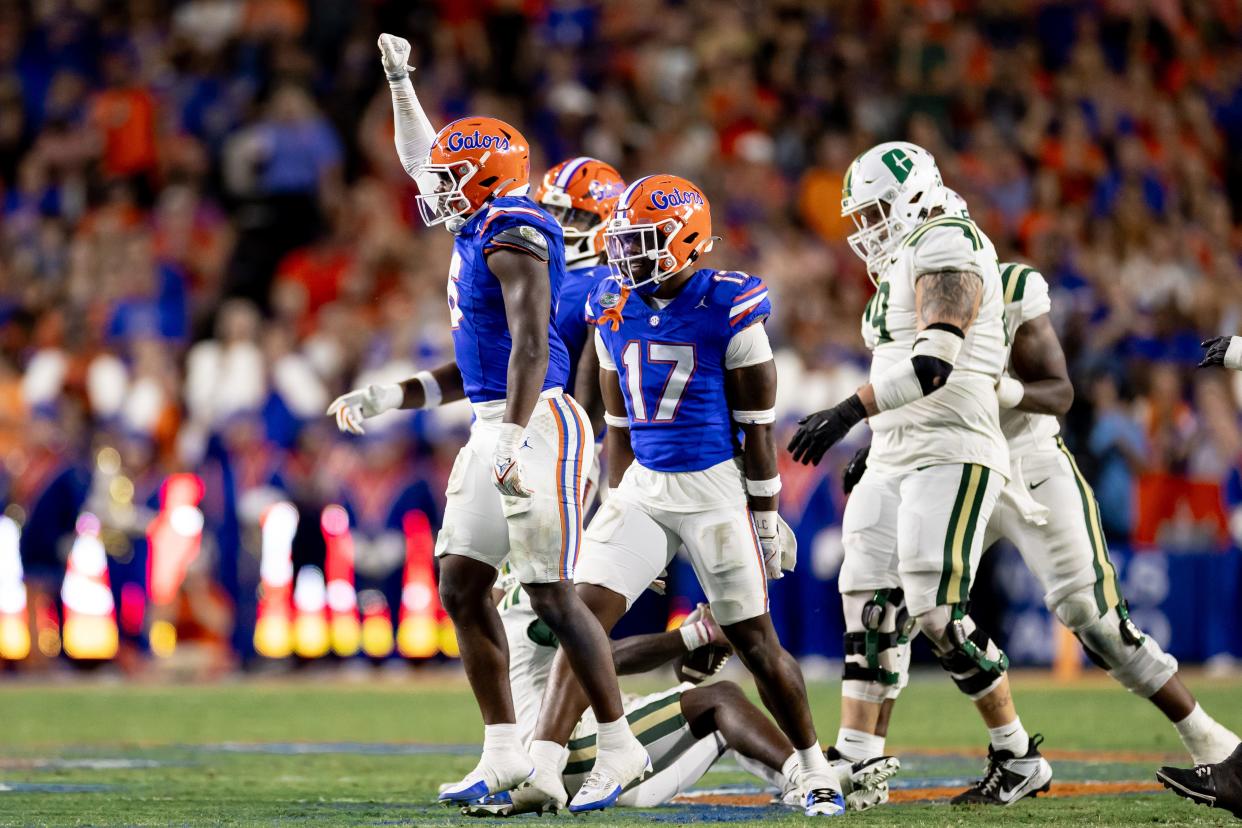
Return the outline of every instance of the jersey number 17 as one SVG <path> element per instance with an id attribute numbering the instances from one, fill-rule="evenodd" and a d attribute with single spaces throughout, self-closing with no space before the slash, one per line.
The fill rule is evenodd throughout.
<path id="1" fill-rule="evenodd" d="M 627 396 L 630 398 L 634 422 L 672 422 L 675 418 L 686 388 L 694 373 L 696 366 L 696 357 L 694 344 L 628 341 L 622 352 L 622 360 L 625 368 Z M 672 365 L 655 402 L 655 412 L 653 417 L 649 417 L 647 400 L 644 394 L 644 364 L 652 371 L 656 365 Z"/>

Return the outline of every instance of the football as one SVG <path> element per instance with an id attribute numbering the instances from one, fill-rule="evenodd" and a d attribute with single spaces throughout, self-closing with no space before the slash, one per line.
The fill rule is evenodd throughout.
<path id="1" fill-rule="evenodd" d="M 719 672 L 733 655 L 732 647 L 721 644 L 708 644 L 688 652 L 678 658 L 674 663 L 675 674 L 680 681 L 698 684 Z"/>

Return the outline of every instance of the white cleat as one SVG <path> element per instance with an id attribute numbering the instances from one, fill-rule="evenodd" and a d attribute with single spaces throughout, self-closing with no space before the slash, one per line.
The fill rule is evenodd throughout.
<path id="1" fill-rule="evenodd" d="M 901 766 L 899 759 L 892 756 L 881 756 L 852 762 L 840 756 L 834 747 L 830 747 L 826 753 L 833 771 L 836 775 L 849 809 L 861 811 L 886 803 L 889 798 L 888 781 L 896 775 Z"/>
<path id="2" fill-rule="evenodd" d="M 886 781 L 867 789 L 856 789 L 845 796 L 847 810 L 856 811 L 864 811 L 880 805 L 885 804 L 889 801 L 889 787 Z"/>
<path id="3" fill-rule="evenodd" d="M 460 781 L 446 786 L 441 786 L 438 801 L 450 805 L 463 805 L 480 800 L 490 795 L 508 791 L 518 786 L 534 774 L 535 768 L 528 754 L 524 751 L 498 756 L 484 756 L 476 767 Z"/>
<path id="4" fill-rule="evenodd" d="M 463 815 L 479 817 L 507 817 L 530 813 L 539 815 L 548 814 L 554 815 L 566 807 L 566 794 L 562 784 L 558 793 L 550 793 L 537 785 L 533 778 L 511 791 L 504 791 L 465 805 L 461 811 Z"/>
<path id="5" fill-rule="evenodd" d="M 638 741 L 634 740 L 630 749 L 619 755 L 615 752 L 599 753 L 594 766 L 569 804 L 569 812 L 574 813 L 604 809 L 613 805 L 625 788 L 645 778 L 652 770 L 650 756 Z"/>

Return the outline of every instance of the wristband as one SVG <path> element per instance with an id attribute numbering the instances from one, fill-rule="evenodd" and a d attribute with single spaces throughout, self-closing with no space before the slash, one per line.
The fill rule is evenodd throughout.
<path id="1" fill-rule="evenodd" d="M 525 430 L 522 426 L 512 423 L 501 423 L 500 432 L 496 445 L 495 454 L 496 458 L 511 458 L 515 457 L 524 437 Z"/>
<path id="2" fill-rule="evenodd" d="M 1020 381 L 1010 376 L 1002 376 L 995 387 L 1000 407 L 1004 409 L 1012 409 L 1017 407 L 1023 399 L 1025 392 L 1025 385 Z"/>
<path id="3" fill-rule="evenodd" d="M 1242 337 L 1236 336 L 1232 336 L 1223 359 L 1223 365 L 1228 368 L 1234 370 L 1242 370 Z"/>
<path id="4" fill-rule="evenodd" d="M 774 422 L 776 417 L 774 408 L 760 410 L 733 410 L 731 413 L 733 420 L 741 424 L 769 424 Z"/>
<path id="5" fill-rule="evenodd" d="M 778 475 L 772 478 L 764 480 L 752 480 L 748 478 L 745 481 L 745 485 L 747 494 L 754 497 L 769 497 L 776 496 L 781 490 L 782 486 L 780 476 Z"/>
<path id="6" fill-rule="evenodd" d="M 624 416 L 616 415 L 605 413 L 604 417 L 604 421 L 607 426 L 611 428 L 629 428 L 630 424 L 628 417 Z"/>
<path id="7" fill-rule="evenodd" d="M 368 390 L 374 400 L 378 414 L 389 410 L 401 408 L 404 398 L 404 392 L 400 384 L 375 384 L 370 386 Z"/>
<path id="8" fill-rule="evenodd" d="M 441 389 L 433 374 L 429 371 L 424 370 L 417 373 L 414 378 L 421 384 L 424 394 L 424 402 L 421 408 L 425 409 L 429 409 L 437 407 L 441 404 L 443 398 Z"/>
<path id="9" fill-rule="evenodd" d="M 702 621 L 697 621 L 693 623 L 683 626 L 679 628 L 683 643 L 687 651 L 693 651 L 709 643 L 710 641 L 710 633 L 706 624 Z"/>

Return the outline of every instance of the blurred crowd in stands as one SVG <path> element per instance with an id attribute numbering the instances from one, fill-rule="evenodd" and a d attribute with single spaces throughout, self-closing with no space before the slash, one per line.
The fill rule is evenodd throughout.
<path id="1" fill-rule="evenodd" d="M 760 274 L 770 284 L 786 421 L 848 395 L 867 368 L 858 322 L 872 285 L 844 240 L 851 228 L 839 215 L 841 177 L 852 157 L 876 141 L 904 138 L 929 148 L 1005 260 L 1025 260 L 1044 272 L 1078 394 L 1064 434 L 1096 488 L 1111 538 L 1193 550 L 1229 544 L 1231 516 L 1242 500 L 1239 384 L 1225 374 L 1192 371 L 1204 335 L 1242 332 L 1242 4 L 1234 0 L 977 0 L 735 0 L 599 0 L 0 0 L 0 503 L 26 525 L 22 551 L 30 581 L 56 578 L 77 513 L 102 498 L 154 509 L 160 482 L 174 470 L 201 474 L 208 527 L 230 526 L 234 540 L 214 543 L 215 566 L 254 570 L 253 527 L 266 504 L 285 497 L 309 508 L 342 501 L 363 533 L 357 567 L 381 577 L 402 559 L 384 533 L 400 528 L 398 503 L 421 502 L 431 512 L 470 415 L 463 405 L 430 415 L 391 415 L 363 439 L 339 436 L 322 412 L 336 394 L 380 378 L 402 378 L 449 355 L 444 283 L 451 237 L 418 221 L 413 187 L 393 152 L 390 101 L 374 41 L 381 30 L 413 41 L 414 84 L 435 125 L 474 112 L 514 122 L 533 142 L 532 174 L 579 153 L 611 160 L 628 177 L 661 170 L 689 176 L 709 193 L 719 242 L 710 263 Z M 98 485 L 101 448 L 117 448 L 130 488 Z M 142 521 L 121 528 L 141 547 Z M 857 441 L 827 464 L 833 475 Z"/>

